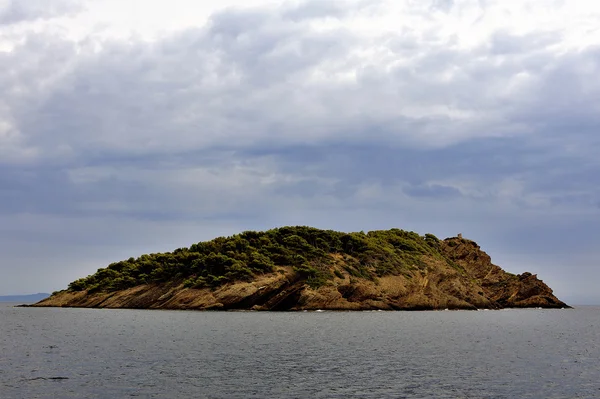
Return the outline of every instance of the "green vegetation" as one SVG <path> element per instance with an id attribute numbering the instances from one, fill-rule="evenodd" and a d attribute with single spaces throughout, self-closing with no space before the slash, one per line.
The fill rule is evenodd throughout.
<path id="1" fill-rule="evenodd" d="M 439 250 L 439 239 L 429 233 L 424 236 L 398 229 L 371 232 L 345 233 L 302 226 L 277 228 L 263 232 L 248 231 L 229 237 L 220 237 L 210 241 L 194 244 L 187 248 L 179 248 L 172 252 L 146 255 L 114 263 L 90 276 L 72 282 L 67 289 L 71 291 L 114 291 L 149 283 L 180 282 L 188 287 L 197 288 L 210 287 L 214 288 L 233 281 L 249 281 L 258 275 L 273 272 L 280 266 L 291 266 L 298 277 L 314 288 L 327 284 L 333 277 L 344 278 L 343 269 L 353 278 L 365 278 L 374 280 L 378 277 L 391 274 L 406 274 L 413 270 L 425 268 L 422 256 L 429 256 L 444 259 Z"/>

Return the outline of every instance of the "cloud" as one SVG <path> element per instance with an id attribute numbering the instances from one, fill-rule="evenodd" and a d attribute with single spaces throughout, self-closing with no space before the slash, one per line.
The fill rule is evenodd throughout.
<path id="1" fill-rule="evenodd" d="M 47 19 L 75 14 L 83 9 L 82 5 L 79 1 L 73 0 L 52 0 L 52 2 L 41 0 L 28 0 L 24 1 L 18 0 L 5 0 L 0 3 L 0 25 L 9 25 L 38 20 L 39 19 Z"/>
<path id="2" fill-rule="evenodd" d="M 314 19 L 324 15 L 343 17 L 311 2 L 294 8 L 275 9 L 230 10 L 215 14 L 207 27 L 190 29 L 160 42 L 103 43 L 99 53 L 82 43 L 77 49 L 56 43 L 71 58 L 37 61 L 56 65 L 60 82 L 43 88 L 45 96 L 33 118 L 21 118 L 20 127 L 48 150 L 45 138 L 56 135 L 52 128 L 70 135 L 65 140 L 75 151 L 82 146 L 113 150 L 126 147 L 128 151 L 153 151 L 157 148 L 205 148 L 215 145 L 264 141 L 286 143 L 318 143 L 329 140 L 361 141 L 370 138 L 419 147 L 445 146 L 472 138 L 497 137 L 532 133 L 533 127 L 526 112 L 540 112 L 561 97 L 548 92 L 563 92 L 570 68 L 560 72 L 563 65 L 578 65 L 581 58 L 593 58 L 592 52 L 557 54 L 551 50 L 552 44 L 560 44 L 560 35 L 547 34 L 516 37 L 502 32 L 491 37 L 491 43 L 496 43 L 499 37 L 509 37 L 520 46 L 498 56 L 498 44 L 466 50 L 457 46 L 451 37 L 426 38 L 403 32 L 374 39 L 359 37 L 346 28 L 321 29 L 314 25 Z M 587 60 L 588 71 L 576 72 L 578 79 L 591 80 L 598 69 Z M 299 8 L 313 10 L 295 23 L 290 23 L 288 15 Z M 18 51 L 40 53 L 33 38 Z M 537 124 L 542 121 L 535 115 L 530 116 Z"/>
<path id="3" fill-rule="evenodd" d="M 96 35 L 94 28 L 75 39 L 52 28 L 32 29 L 38 19 L 73 13 L 76 7 L 36 16 L 34 9 L 9 18 L 25 31 L 0 57 L 6 72 L 0 76 L 0 207 L 6 243 L 66 246 L 77 253 L 65 263 L 84 258 L 90 242 L 101 248 L 114 248 L 121 240 L 124 257 L 151 250 L 158 243 L 168 251 L 161 226 L 168 226 L 175 247 L 218 235 L 285 224 L 307 224 L 350 231 L 397 227 L 444 235 L 462 232 L 482 242 L 493 242 L 492 251 L 561 253 L 561 230 L 579 231 L 587 237 L 597 237 L 599 182 L 598 94 L 599 52 L 596 44 L 578 40 L 580 27 L 589 28 L 588 15 L 577 14 L 567 5 L 549 12 L 543 24 L 530 23 L 539 6 L 533 1 L 510 11 L 500 2 L 305 2 L 214 11 L 205 24 L 188 25 L 152 37 Z M 568 246 L 582 253 L 591 253 L 593 241 L 568 239 Z M 570 15 L 579 24 L 565 25 L 561 13 Z M 18 250 L 10 258 L 17 263 Z"/>
<path id="4" fill-rule="evenodd" d="M 306 20 L 333 19 L 342 19 L 351 15 L 355 15 L 366 10 L 371 10 L 382 4 L 382 1 L 368 1 L 362 0 L 340 1 L 334 0 L 328 1 L 310 0 L 292 5 L 283 10 L 282 15 L 284 18 L 288 18 L 296 22 Z"/>
<path id="5" fill-rule="evenodd" d="M 455 197 L 460 196 L 460 191 L 454 187 L 437 184 L 432 184 L 430 185 L 421 185 L 417 186 L 407 187 L 404 191 L 407 195 L 412 196 L 419 198 L 429 198 L 446 199 Z"/>

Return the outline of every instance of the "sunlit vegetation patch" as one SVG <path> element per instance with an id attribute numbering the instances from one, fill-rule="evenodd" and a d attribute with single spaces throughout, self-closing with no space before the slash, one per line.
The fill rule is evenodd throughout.
<path id="1" fill-rule="evenodd" d="M 367 232 L 345 233 L 302 226 L 277 228 L 262 232 L 248 231 L 229 237 L 222 237 L 192 245 L 188 248 L 179 248 L 172 252 L 151 254 L 116 262 L 98 270 L 95 274 L 72 282 L 67 289 L 71 291 L 115 291 L 150 283 L 180 282 L 191 288 L 216 288 L 226 283 L 238 281 L 250 281 L 259 275 L 275 271 L 278 266 L 292 267 L 298 277 L 314 288 L 327 284 L 336 276 L 342 278 L 345 270 L 352 278 L 364 278 L 372 280 L 385 275 L 408 274 L 413 270 L 423 269 L 427 266 L 422 259 L 424 255 L 444 259 L 439 250 L 439 240 L 431 234 L 421 236 L 416 233 L 396 229 Z"/>

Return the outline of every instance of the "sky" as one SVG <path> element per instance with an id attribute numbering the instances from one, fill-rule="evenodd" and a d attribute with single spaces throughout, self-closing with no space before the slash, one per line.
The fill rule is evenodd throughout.
<path id="1" fill-rule="evenodd" d="M 600 155 L 600 2 L 569 0 L 333 0 L 289 1 L 245 0 L 0 0 L 0 295 L 51 292 L 110 263 L 147 253 L 168 251 L 224 235 L 288 225 L 304 225 L 350 232 L 397 228 L 446 237 L 460 234 L 477 242 L 499 266 L 512 273 L 532 272 L 553 288 L 559 298 L 571 304 L 600 304 Z"/>

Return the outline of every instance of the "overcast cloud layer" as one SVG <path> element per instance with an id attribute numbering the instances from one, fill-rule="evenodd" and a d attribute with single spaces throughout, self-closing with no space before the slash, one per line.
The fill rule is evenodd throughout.
<path id="1" fill-rule="evenodd" d="M 600 5 L 582 1 L 435 0 L 431 1 L 229 1 L 221 10 L 196 1 L 133 1 L 0 0 L 0 241 L 0 295 L 57 290 L 111 262 L 144 253 L 170 250 L 221 235 L 298 224 L 347 231 L 400 228 L 447 237 L 460 233 L 478 242 L 497 264 L 512 272 L 536 272 L 563 300 L 573 303 L 599 303 L 600 159 Z"/>

